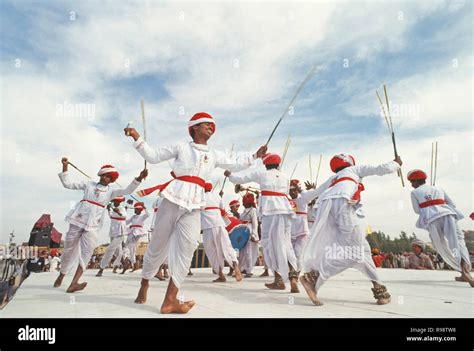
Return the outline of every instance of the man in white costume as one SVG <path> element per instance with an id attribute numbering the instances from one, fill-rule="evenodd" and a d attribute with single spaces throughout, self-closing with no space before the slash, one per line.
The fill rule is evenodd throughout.
<path id="1" fill-rule="evenodd" d="M 127 218 L 126 209 L 122 204 L 125 200 L 125 196 L 121 196 L 112 199 L 113 207 L 109 205 L 107 208 L 111 223 L 110 224 L 109 236 L 111 241 L 106 251 L 103 256 L 100 264 L 100 268 L 96 276 L 101 277 L 104 269 L 108 267 L 111 259 L 114 254 L 116 255 L 113 265 L 114 269 L 120 266 L 120 258 L 122 255 L 122 244 L 126 230 L 126 226 L 125 223 Z"/>
<path id="2" fill-rule="evenodd" d="M 267 170 L 257 169 L 242 175 L 233 174 L 229 171 L 225 171 L 224 175 L 228 176 L 230 181 L 235 184 L 241 184 L 251 182 L 255 182 L 260 185 L 261 193 L 259 205 L 259 212 L 262 216 L 261 228 L 262 234 L 261 242 L 264 252 L 265 261 L 269 268 L 274 271 L 274 282 L 265 284 L 268 289 L 286 290 L 285 282 L 289 279 L 292 293 L 299 292 L 297 283 L 298 279 L 297 270 L 297 260 L 291 242 L 291 218 L 295 215 L 287 194 L 289 190 L 289 180 L 287 176 L 278 170 L 281 159 L 279 155 L 273 154 L 266 154 L 262 159 Z"/>
<path id="3" fill-rule="evenodd" d="M 130 259 L 126 262 L 130 264 L 125 264 L 122 273 L 123 275 L 128 268 L 132 268 L 132 272 L 138 269 L 138 264 L 136 261 L 136 250 L 141 240 L 148 233 L 145 229 L 145 222 L 150 215 L 143 202 L 137 202 L 134 204 L 135 214 L 128 219 L 127 218 L 126 224 L 128 228 L 128 236 L 126 242 L 126 246 L 128 247 L 130 254 Z"/>
<path id="4" fill-rule="evenodd" d="M 295 215 L 291 220 L 291 241 L 297 260 L 298 265 L 297 269 L 298 275 L 301 270 L 303 262 L 303 256 L 306 246 L 309 232 L 308 215 L 308 203 L 314 200 L 319 195 L 319 190 L 315 189 L 311 189 L 304 191 L 301 188 L 299 180 L 295 179 L 290 181 L 290 189 L 289 194 L 294 205 Z M 310 182 L 305 184 L 309 187 L 311 186 Z"/>
<path id="5" fill-rule="evenodd" d="M 397 171 L 402 163 L 401 159 L 398 157 L 393 161 L 377 166 L 363 165 L 355 165 L 355 159 L 350 155 L 340 154 L 333 157 L 330 162 L 331 169 L 335 174 L 319 187 L 321 193 L 318 200 L 318 211 L 314 226 L 312 227 L 303 260 L 303 274 L 300 279 L 311 301 L 318 306 L 323 305 L 317 296 L 317 292 L 326 280 L 349 268 L 356 268 L 366 275 L 372 282 L 374 297 L 379 305 L 390 303 L 390 296 L 385 286 L 381 283 L 371 256 L 370 246 L 365 238 L 365 233 L 359 217 L 363 217 L 361 210 L 360 197 L 360 192 L 364 190 L 362 179 L 368 176 L 390 174 Z"/>
<path id="6" fill-rule="evenodd" d="M 153 149 L 143 140 L 134 128 L 125 128 L 125 134 L 131 136 L 135 141 L 134 146 L 144 159 L 153 164 L 174 159 L 172 175 L 173 179 L 167 183 L 142 191 L 143 196 L 156 189 L 161 191 L 162 202 L 155 223 L 155 229 L 144 257 L 141 286 L 135 302 L 140 304 L 145 303 L 150 279 L 156 274 L 161 264 L 168 258 L 169 269 L 171 278 L 168 287 L 161 309 L 161 313 L 187 313 L 195 304 L 193 300 L 180 302 L 177 297 L 178 292 L 185 277 L 188 273 L 193 254 L 197 246 L 200 233 L 200 209 L 205 206 L 204 197 L 204 185 L 214 169 L 218 167 L 226 169 L 230 168 L 236 171 L 247 168 L 254 164 L 255 159 L 262 156 L 266 151 L 266 146 L 262 146 L 254 155 L 246 152 L 238 153 L 228 156 L 224 153 L 211 148 L 206 144 L 215 131 L 216 127 L 214 120 L 209 114 L 201 112 L 194 115 L 189 122 L 188 131 L 193 140 L 190 144 L 182 142 L 168 147 Z"/>
<path id="7" fill-rule="evenodd" d="M 218 194 L 212 192 L 212 184 L 206 182 L 205 187 L 205 196 L 204 194 L 205 207 L 201 213 L 201 228 L 203 232 L 203 245 L 207 256 L 214 272 L 218 274 L 218 278 L 212 282 L 226 282 L 226 278 L 223 272 L 225 261 L 234 269 L 236 281 L 242 281 L 242 276 L 240 270 L 236 252 L 231 243 L 223 217 L 225 211 L 222 199 Z"/>
<path id="8" fill-rule="evenodd" d="M 245 271 L 245 278 L 249 278 L 253 276 L 252 271 L 256 263 L 259 256 L 259 250 L 258 219 L 256 207 L 255 198 L 252 193 L 248 192 L 242 197 L 242 202 L 244 209 L 240 217 L 242 223 L 247 225 L 250 231 L 250 237 L 243 249 L 239 251 L 239 263 L 243 274 Z"/>
<path id="9" fill-rule="evenodd" d="M 66 217 L 66 221 L 70 224 L 69 229 L 66 235 L 63 254 L 61 258 L 61 267 L 59 276 L 54 283 L 54 287 L 60 287 L 64 277 L 72 268 L 79 256 L 79 263 L 72 281 L 67 290 L 70 293 L 85 289 L 87 282 L 78 283 L 92 256 L 94 250 L 97 245 L 97 233 L 102 224 L 106 206 L 113 198 L 120 196 L 131 194 L 138 186 L 148 173 L 146 169 L 124 189 L 114 187 L 110 185 L 119 177 L 118 171 L 112 165 L 105 165 L 98 171 L 99 182 L 89 181 L 72 182 L 69 178 L 68 167 L 69 163 L 67 158 L 62 158 L 62 173 L 58 174 L 63 186 L 68 189 L 75 190 L 82 190 L 84 193 L 84 197 Z"/>
<path id="10" fill-rule="evenodd" d="M 407 177 L 414 189 L 411 193 L 411 199 L 414 211 L 420 216 L 416 223 L 417 227 L 428 231 L 434 248 L 441 256 L 446 263 L 461 274 L 461 276 L 454 278 L 458 281 L 468 282 L 474 288 L 474 280 L 470 274 L 471 268 L 471 264 L 463 233 L 458 226 L 457 222 L 465 217 L 456 209 L 454 203 L 444 190 L 436 186 L 431 186 L 426 184 L 427 174 L 421 170 L 415 169 L 408 173 Z"/>

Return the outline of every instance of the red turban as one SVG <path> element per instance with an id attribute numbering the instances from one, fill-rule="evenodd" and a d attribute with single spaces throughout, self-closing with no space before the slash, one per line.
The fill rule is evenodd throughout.
<path id="1" fill-rule="evenodd" d="M 279 155 L 275 154 L 268 153 L 262 157 L 263 164 L 266 165 L 277 165 L 281 163 L 281 159 Z"/>
<path id="2" fill-rule="evenodd" d="M 340 154 L 333 156 L 333 157 L 330 161 L 330 167 L 333 172 L 336 172 L 336 170 L 342 167 L 347 167 L 356 165 L 355 164 L 355 160 L 353 156 L 344 154 Z"/>
<path id="3" fill-rule="evenodd" d="M 98 176 L 104 175 L 106 174 L 110 176 L 112 180 L 110 181 L 114 182 L 118 179 L 119 175 L 119 174 L 115 167 L 111 165 L 105 165 L 103 166 L 102 166 L 98 173 Z"/>
<path id="4" fill-rule="evenodd" d="M 420 180 L 426 180 L 427 178 L 427 177 L 426 173 L 421 170 L 417 169 L 411 171 L 407 173 L 407 178 L 409 181 Z"/>
<path id="5" fill-rule="evenodd" d="M 210 114 L 203 112 L 198 112 L 192 117 L 188 123 L 188 131 L 191 136 L 191 131 L 193 126 L 201 123 L 205 123 L 206 122 L 211 123 L 211 127 L 213 131 L 214 134 L 216 130 L 216 126 L 213 118 Z"/>

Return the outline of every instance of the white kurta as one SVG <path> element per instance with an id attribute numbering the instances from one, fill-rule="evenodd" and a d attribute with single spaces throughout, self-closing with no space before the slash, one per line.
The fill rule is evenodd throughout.
<path id="1" fill-rule="evenodd" d="M 109 235 L 111 238 L 116 237 L 123 237 L 126 232 L 126 222 L 127 216 L 126 209 L 121 205 L 117 206 L 119 207 L 110 208 L 108 212 L 111 221 L 110 226 Z"/>
<path id="2" fill-rule="evenodd" d="M 204 196 L 205 205 L 204 210 L 201 211 L 201 229 L 203 230 L 213 228 L 219 226 L 225 227 L 226 225 L 222 216 L 222 212 L 224 211 L 224 205 L 222 199 L 218 194 L 211 192 L 206 192 Z"/>
<path id="3" fill-rule="evenodd" d="M 291 244 L 291 219 L 294 214 L 293 209 L 287 196 L 267 196 L 261 195 L 259 200 L 258 211 L 262 218 L 261 226 L 262 236 L 261 243 L 263 248 L 266 265 L 271 269 L 281 275 L 284 280 L 288 280 L 289 265 L 296 270 L 297 268 L 297 260 Z M 255 170 L 246 174 L 240 175 L 231 174 L 228 179 L 235 184 L 242 184 L 250 182 L 255 182 L 259 184 L 261 190 L 271 191 L 277 193 L 288 194 L 289 188 L 289 179 L 285 174 L 275 169 L 270 170 Z"/>
<path id="4" fill-rule="evenodd" d="M 465 243 L 464 235 L 458 226 L 457 222 L 465 217 L 457 210 L 454 203 L 446 193 L 440 188 L 424 184 L 413 190 L 411 194 L 411 200 L 415 213 L 419 214 L 419 218 L 416 224 L 417 228 L 422 228 L 428 230 L 434 248 L 441 256 L 446 263 L 454 269 L 458 271 L 462 271 L 461 260 L 463 260 L 471 267 L 469 253 Z M 424 202 L 438 199 L 446 201 L 446 204 L 435 205 L 422 208 L 419 205 Z"/>
<path id="5" fill-rule="evenodd" d="M 100 228 L 103 222 L 103 217 L 106 205 L 115 197 L 131 194 L 137 187 L 141 183 L 134 179 L 125 189 L 113 187 L 112 185 L 104 186 L 92 181 L 86 182 L 83 181 L 77 182 L 70 181 L 68 172 L 63 172 L 58 174 L 61 181 L 64 187 L 73 190 L 82 190 L 84 194 L 83 200 L 77 204 L 74 209 L 70 211 L 66 217 L 66 221 L 70 222 L 70 226 L 66 235 L 63 254 L 61 258 L 61 273 L 66 274 L 71 270 L 79 257 L 79 265 L 85 270 L 91 258 L 97 243 L 97 232 Z"/>
<path id="6" fill-rule="evenodd" d="M 248 152 L 234 153 L 231 157 L 206 145 L 196 144 L 193 142 L 186 143 L 182 142 L 171 146 L 155 149 L 151 148 L 145 141 L 140 138 L 133 144 L 142 157 L 152 164 L 174 159 L 172 170 L 177 177 L 184 176 L 192 176 L 199 177 L 205 180 L 209 179 L 213 170 L 217 167 L 234 171 L 242 170 L 253 165 L 255 160 L 252 154 Z M 161 196 L 178 205 L 188 210 L 199 209 L 205 205 L 204 196 L 204 189 L 200 186 L 196 184 L 175 179 L 161 192 Z"/>
<path id="7" fill-rule="evenodd" d="M 239 264 L 242 271 L 246 271 L 247 274 L 251 274 L 259 256 L 259 246 L 258 225 L 257 210 L 253 207 L 245 208 L 240 217 L 240 220 L 243 221 L 248 222 L 247 225 L 250 231 L 250 238 L 253 239 L 248 241 L 244 248 L 239 251 Z"/>
<path id="8" fill-rule="evenodd" d="M 370 246 L 365 238 L 364 229 L 356 212 L 360 204 L 355 206 L 349 202 L 357 188 L 357 184 L 350 181 L 343 181 L 329 188 L 333 178 L 350 177 L 359 182 L 365 177 L 375 175 L 381 176 L 395 172 L 399 167 L 398 163 L 392 161 L 378 166 L 358 165 L 346 168 L 330 178 L 320 186 L 321 190 L 327 189 L 319 197 L 319 205 L 315 224 L 311 229 L 303 260 L 303 272 L 318 271 L 320 275 L 316 285 L 316 289 L 320 288 L 327 279 L 351 267 L 360 270 L 373 282 L 381 283 L 371 256 Z"/>
<path id="9" fill-rule="evenodd" d="M 112 185 L 105 186 L 93 181 L 84 182 L 86 181 L 72 182 L 69 177 L 69 172 L 63 172 L 58 175 L 64 187 L 73 190 L 82 190 L 84 194 L 83 200 L 76 204 L 75 208 L 69 212 L 66 217 L 66 221 L 76 226 L 84 229 L 88 231 L 95 231 L 99 230 L 103 222 L 103 216 L 106 206 L 113 198 L 130 194 L 141 184 L 134 179 L 125 189 L 119 188 Z"/>
<path id="10" fill-rule="evenodd" d="M 171 277 L 175 285 L 179 288 L 188 272 L 189 267 L 200 236 L 200 209 L 205 206 L 204 195 L 204 189 L 199 185 L 175 179 L 160 194 L 164 199 L 158 212 L 152 237 L 145 255 L 142 275 L 143 279 L 150 279 L 156 274 L 161 264 L 168 258 Z M 140 138 L 133 144 L 137 150 L 148 162 L 154 164 L 174 158 L 173 171 L 176 176 L 195 176 L 206 180 L 210 178 L 212 172 L 217 167 L 234 171 L 242 170 L 254 164 L 254 158 L 252 154 L 247 152 L 238 153 L 228 156 L 224 153 L 213 149 L 206 145 L 196 144 L 194 142 L 177 144 L 172 146 L 157 149 L 153 149 Z"/>

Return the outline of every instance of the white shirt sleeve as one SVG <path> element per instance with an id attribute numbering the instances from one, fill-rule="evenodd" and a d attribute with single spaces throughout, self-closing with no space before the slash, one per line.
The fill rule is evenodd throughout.
<path id="1" fill-rule="evenodd" d="M 261 171 L 259 170 L 254 170 L 254 171 L 244 174 L 240 175 L 236 174 L 230 174 L 229 179 L 232 183 L 237 184 L 242 184 L 252 182 L 260 183 L 260 177 Z"/>
<path id="2" fill-rule="evenodd" d="M 411 200 L 413 208 L 415 213 L 418 214 L 420 213 L 420 209 L 418 201 L 415 196 L 413 192 L 411 192 Z"/>
<path id="3" fill-rule="evenodd" d="M 126 188 L 122 188 L 114 189 L 112 192 L 112 198 L 119 197 L 119 196 L 128 195 L 134 192 L 136 189 L 140 184 L 140 182 L 135 179 L 133 179 L 133 180 Z"/>
<path id="4" fill-rule="evenodd" d="M 235 153 L 231 156 L 229 156 L 225 153 L 217 150 L 214 150 L 216 157 L 216 166 L 223 169 L 232 171 L 237 172 L 245 169 L 253 165 L 255 160 L 252 154 L 248 152 L 243 152 Z"/>
<path id="5" fill-rule="evenodd" d="M 394 161 L 390 161 L 390 162 L 382 164 L 377 166 L 365 165 L 356 165 L 355 168 L 356 173 L 362 178 L 375 175 L 381 176 L 392 173 L 396 172 L 399 167 L 400 167 L 398 163 Z"/>
<path id="6" fill-rule="evenodd" d="M 453 208 L 457 207 L 455 205 L 455 204 L 452 200 L 445 191 L 444 193 L 444 197 L 445 197 L 446 204 Z"/>
<path id="7" fill-rule="evenodd" d="M 251 235 L 254 240 L 257 241 L 259 240 L 258 233 L 258 223 L 257 212 L 256 210 L 252 210 L 250 213 L 252 225 L 252 231 Z"/>
<path id="8" fill-rule="evenodd" d="M 70 180 L 69 176 L 69 172 L 62 172 L 58 174 L 58 175 L 64 187 L 68 189 L 75 190 L 85 190 L 87 186 L 88 182 L 83 181 L 75 182 Z"/>
<path id="9" fill-rule="evenodd" d="M 179 149 L 179 145 L 168 146 L 156 149 L 151 148 L 142 138 L 138 138 L 138 140 L 134 142 L 133 146 L 140 154 L 145 160 L 152 164 L 156 164 L 168 160 L 173 159 L 178 157 Z"/>

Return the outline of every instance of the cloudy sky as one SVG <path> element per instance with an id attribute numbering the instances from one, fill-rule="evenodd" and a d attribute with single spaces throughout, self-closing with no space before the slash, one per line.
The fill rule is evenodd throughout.
<path id="1" fill-rule="evenodd" d="M 334 153 L 352 153 L 358 163 L 378 164 L 393 159 L 391 141 L 374 91 L 387 84 L 399 151 L 404 161 L 403 172 L 415 168 L 430 169 L 431 142 L 439 141 L 437 184 L 446 189 L 464 214 L 474 211 L 473 190 L 472 20 L 473 7 L 471 1 L 351 2 L 205 2 L 126 1 L 122 2 L 83 1 L 72 2 L 4 1 L 0 3 L 1 149 L 1 242 L 5 242 L 11 229 L 15 231 L 18 241 L 27 240 L 32 225 L 42 213 L 50 213 L 57 228 L 65 234 L 68 225 L 62 220 L 72 204 L 81 199 L 81 193 L 63 188 L 57 175 L 61 169 L 60 158 L 64 156 L 93 176 L 102 164 L 112 163 L 121 170 L 120 183 L 125 184 L 138 174 L 143 162 L 121 130 L 130 121 L 141 132 L 140 99 L 145 99 L 148 141 L 154 146 L 162 146 L 188 139 L 186 121 L 197 111 L 211 112 L 217 122 L 217 131 L 210 143 L 216 148 L 254 151 L 265 142 L 272 128 L 308 71 L 315 65 L 319 68 L 301 93 L 270 144 L 271 151 L 281 153 L 289 133 L 292 141 L 282 170 L 290 174 L 296 165 L 295 177 L 304 180 L 310 177 L 308 155 L 312 155 L 314 179 L 320 153 L 322 157 L 320 182 L 330 176 L 329 159 Z M 427 233 L 415 228 L 416 217 L 411 208 L 408 185 L 404 189 L 396 175 L 366 179 L 363 200 L 369 225 L 394 237 L 403 230 L 427 240 Z M 146 187 L 169 179 L 169 163 L 151 166 Z M 472 220 L 466 219 L 460 222 L 461 229 L 473 229 Z M 231 185 L 226 185 L 226 201 L 236 196 Z M 213 181 L 223 181 L 222 170 L 216 170 Z M 100 234 L 100 242 L 107 242 L 107 227 Z M 85 179 L 78 172 L 70 170 L 75 179 Z"/>

